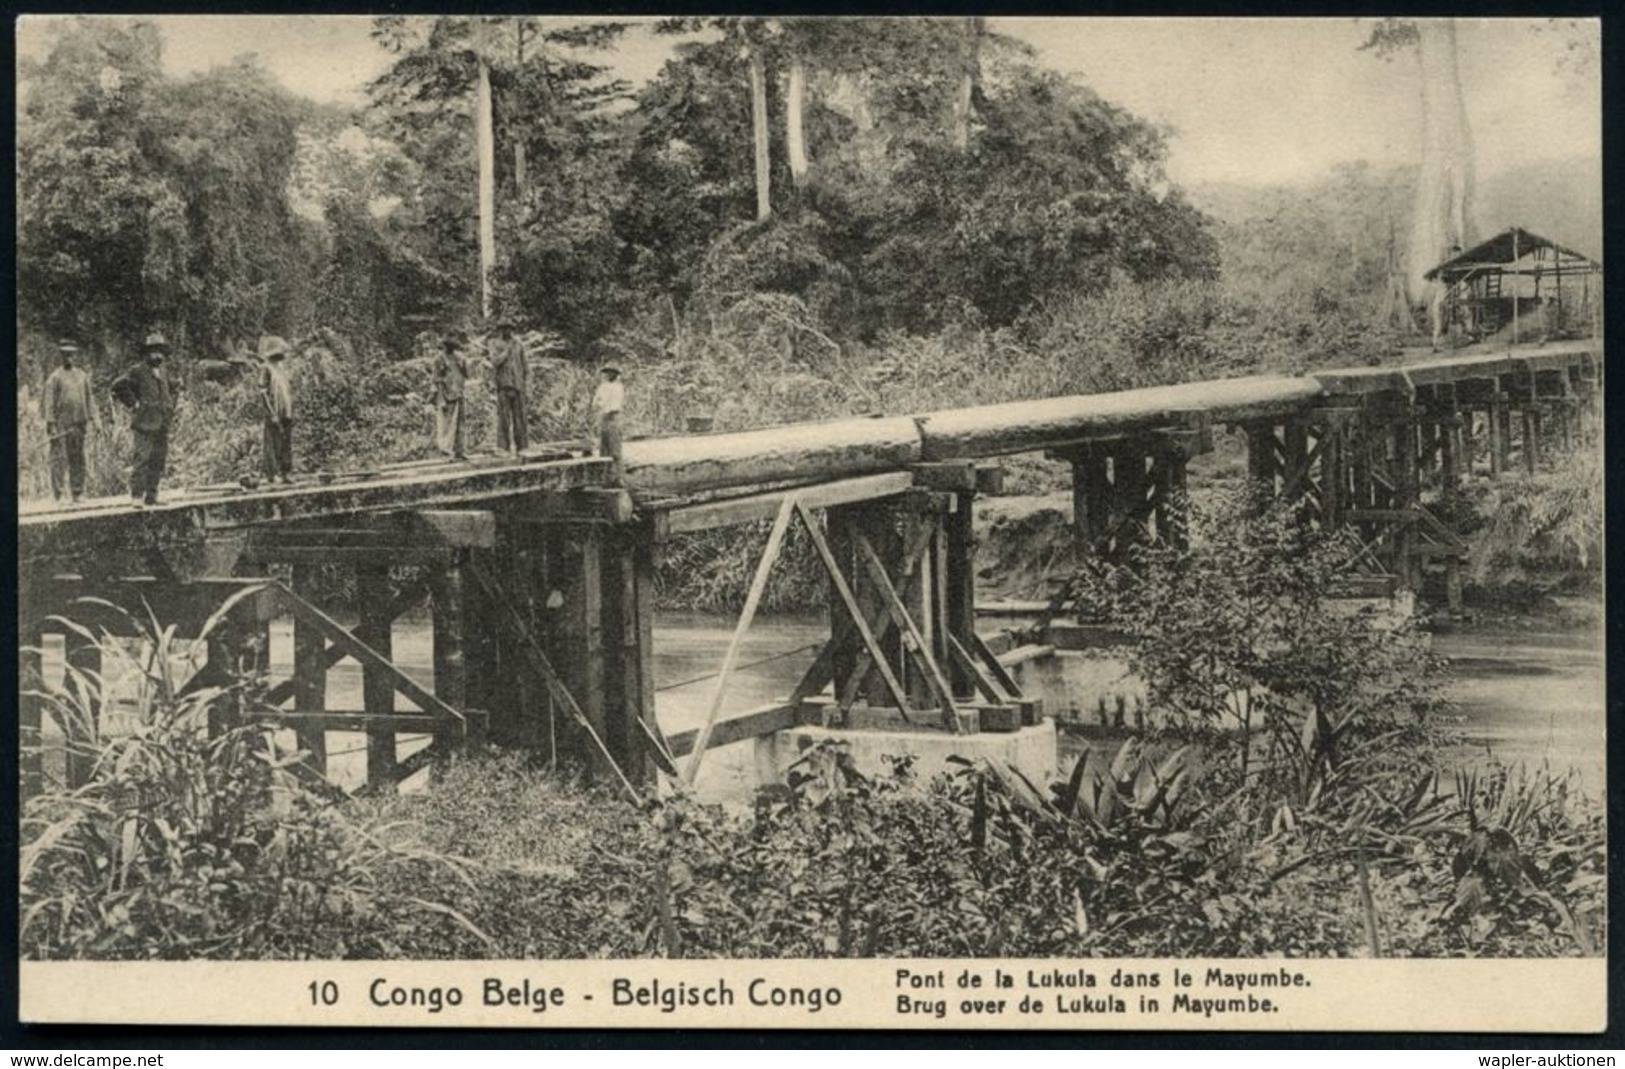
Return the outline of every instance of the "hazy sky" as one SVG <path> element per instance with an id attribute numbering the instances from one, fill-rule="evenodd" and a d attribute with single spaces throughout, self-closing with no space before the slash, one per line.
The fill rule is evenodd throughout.
<path id="1" fill-rule="evenodd" d="M 1388 62 L 1356 49 L 1368 31 L 1352 19 L 994 18 L 990 27 L 1033 44 L 1046 66 L 1078 74 L 1106 98 L 1174 129 L 1168 169 L 1175 181 L 1287 181 L 1316 177 L 1339 161 L 1405 162 L 1415 157 L 1420 137 L 1415 62 L 1407 55 Z M 1482 173 L 1494 173 L 1522 159 L 1600 155 L 1600 83 L 1594 69 L 1587 76 L 1559 69 L 1562 42 L 1543 20 L 1463 20 L 1459 30 L 1461 73 Z M 203 70 L 251 51 L 291 90 L 325 101 L 359 102 L 361 87 L 390 61 L 368 36 L 369 18 L 348 16 L 159 16 L 166 39 L 165 65 L 175 74 Z M 625 77 L 640 82 L 654 74 L 673 44 L 638 28 L 626 38 L 611 61 Z M 20 53 L 40 55 L 48 18 L 23 19 L 18 31 Z"/>

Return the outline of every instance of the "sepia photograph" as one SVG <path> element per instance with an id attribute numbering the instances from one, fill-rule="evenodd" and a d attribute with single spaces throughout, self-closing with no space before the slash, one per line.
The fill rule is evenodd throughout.
<path id="1" fill-rule="evenodd" d="M 19 988 L 24 1021 L 645 1027 L 1602 1029 L 1607 945 L 1601 25 L 1599 19 L 335 15 L 26 15 L 15 21 Z"/>

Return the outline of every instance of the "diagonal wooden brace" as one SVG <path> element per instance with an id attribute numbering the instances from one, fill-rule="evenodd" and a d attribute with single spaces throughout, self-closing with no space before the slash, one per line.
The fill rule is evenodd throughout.
<path id="1" fill-rule="evenodd" d="M 319 609 L 279 583 L 271 584 L 280 600 L 290 613 L 310 623 L 324 634 L 327 640 L 366 667 L 371 667 L 388 677 L 394 689 L 408 698 L 426 712 L 444 719 L 466 734 L 467 721 L 463 714 L 445 703 L 401 671 L 389 660 L 357 638 L 352 633 Z"/>
<path id="2" fill-rule="evenodd" d="M 900 682 L 887 662 L 878 640 L 857 603 L 850 586 L 839 566 L 818 523 L 802 503 L 797 502 L 795 508 L 833 585 L 877 670 L 881 673 L 889 693 L 900 709 L 906 710 L 908 706 L 906 694 Z"/>
<path id="3" fill-rule="evenodd" d="M 860 532 L 855 532 L 855 541 L 872 581 L 881 594 L 886 608 L 894 623 L 906 636 L 905 647 L 910 655 L 921 668 L 928 685 L 942 709 L 946 725 L 957 733 L 961 729 L 954 708 L 951 687 L 933 656 L 930 645 L 919 630 L 896 591 L 882 562 L 865 536 Z"/>

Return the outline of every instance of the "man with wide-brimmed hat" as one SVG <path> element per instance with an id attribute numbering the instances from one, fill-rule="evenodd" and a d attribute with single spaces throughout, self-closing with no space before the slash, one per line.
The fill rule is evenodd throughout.
<path id="1" fill-rule="evenodd" d="M 528 445 L 528 429 L 526 415 L 526 403 L 528 395 L 528 366 L 522 345 L 514 336 L 518 318 L 510 313 L 505 313 L 496 320 L 494 331 L 488 341 L 488 350 L 497 397 L 498 445 L 501 450 L 523 451 Z"/>
<path id="2" fill-rule="evenodd" d="M 142 346 L 143 363 L 131 369 L 113 383 L 112 390 L 114 398 L 132 410 L 131 425 L 135 445 L 130 477 L 131 498 L 136 504 L 158 504 L 158 488 L 167 463 L 168 440 L 175 409 L 175 394 L 163 366 L 169 345 L 162 332 L 154 331 L 147 336 Z"/>
<path id="3" fill-rule="evenodd" d="M 464 404 L 468 371 L 466 358 L 460 353 L 457 339 L 448 335 L 437 339 L 429 338 L 427 343 L 436 347 L 434 381 L 436 400 L 436 445 L 442 454 L 458 459 L 465 459 Z"/>
<path id="4" fill-rule="evenodd" d="M 261 336 L 258 345 L 258 355 L 262 365 L 261 394 L 264 410 L 262 445 L 263 472 L 268 483 L 287 482 L 292 471 L 292 437 L 294 417 L 294 399 L 292 385 L 284 363 L 290 347 L 283 338 L 276 336 Z"/>
<path id="5" fill-rule="evenodd" d="M 99 418 L 92 399 L 90 377 L 83 368 L 76 366 L 78 347 L 72 339 L 65 338 L 57 342 L 61 365 L 52 371 L 46 382 L 44 396 L 44 414 L 50 449 L 50 475 L 53 497 L 60 499 L 71 494 L 72 502 L 80 501 L 85 491 L 86 477 L 85 447 L 87 423 L 99 424 Z"/>

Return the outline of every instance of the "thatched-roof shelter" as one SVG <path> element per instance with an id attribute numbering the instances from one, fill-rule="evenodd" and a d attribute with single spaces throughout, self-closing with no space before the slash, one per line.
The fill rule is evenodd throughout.
<path id="1" fill-rule="evenodd" d="M 1425 273 L 1425 278 L 1444 284 L 1449 323 L 1460 328 L 1475 341 L 1511 326 L 1511 342 L 1594 333 L 1594 318 L 1600 311 L 1600 291 L 1594 294 L 1591 279 L 1601 277 L 1602 265 L 1588 256 L 1515 225 L 1466 250 L 1460 251 Z"/>

